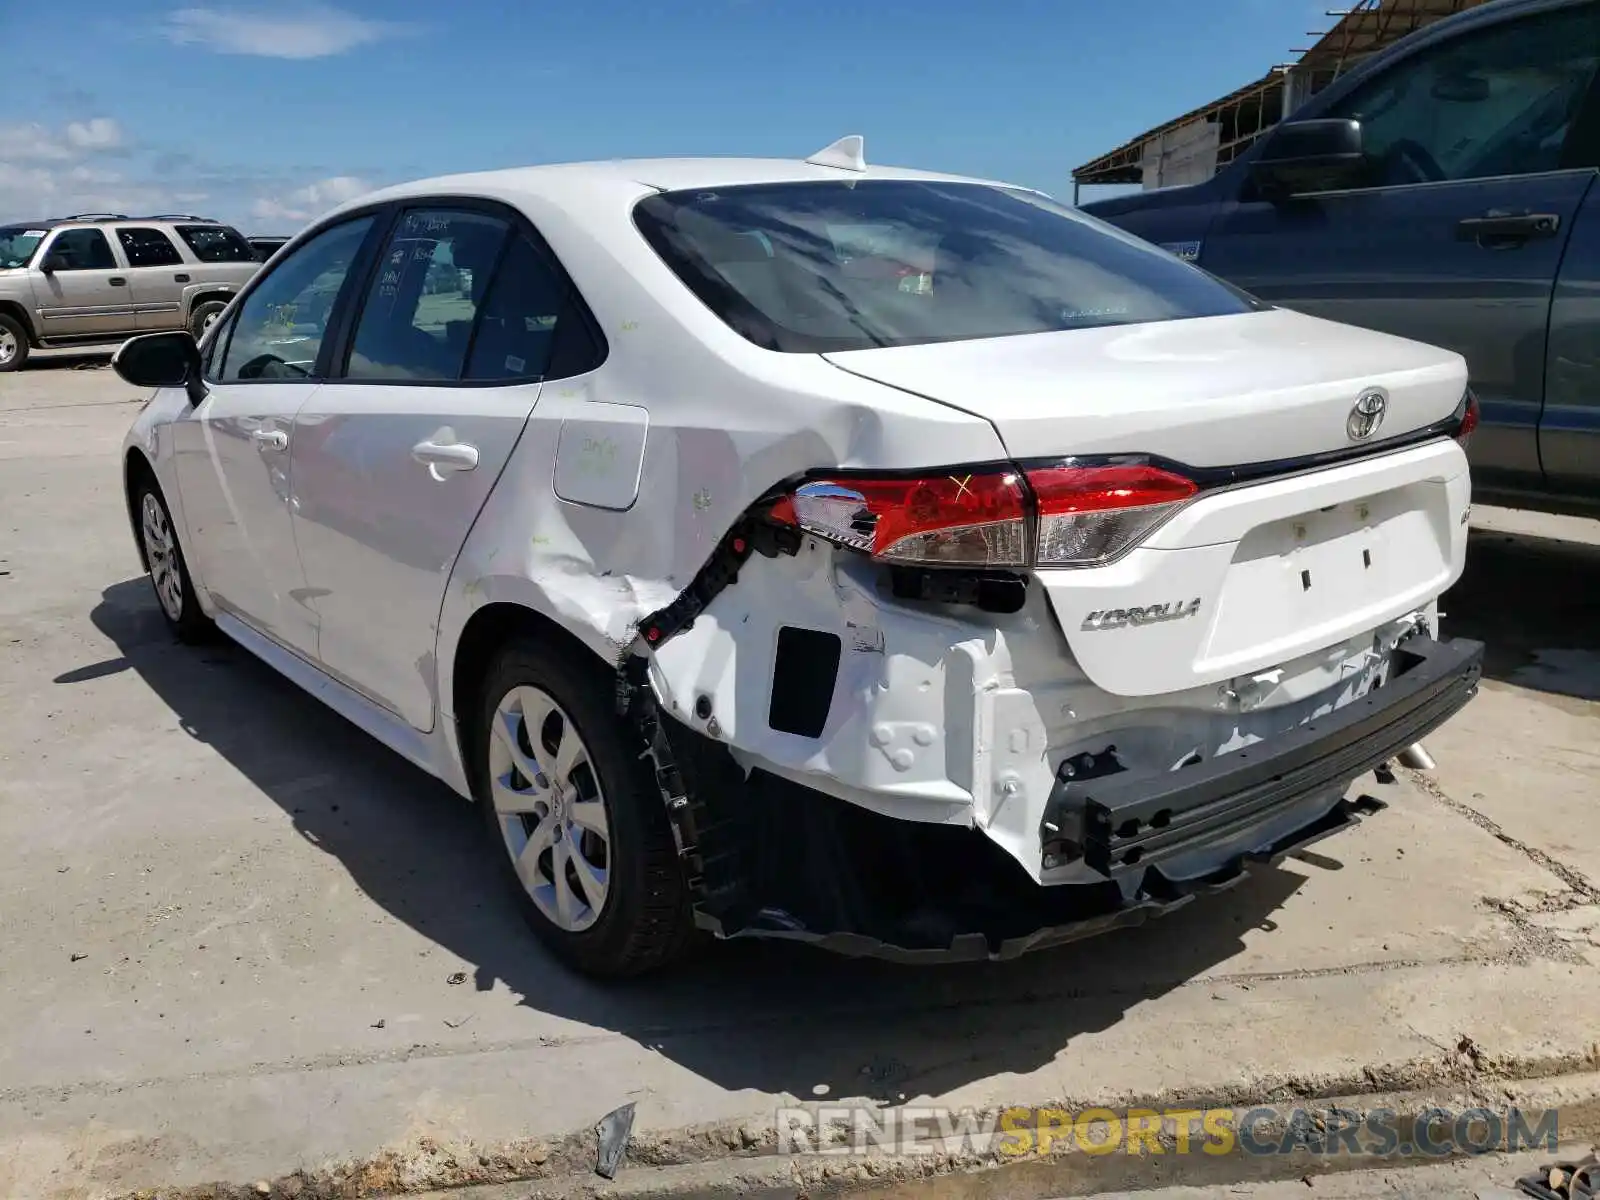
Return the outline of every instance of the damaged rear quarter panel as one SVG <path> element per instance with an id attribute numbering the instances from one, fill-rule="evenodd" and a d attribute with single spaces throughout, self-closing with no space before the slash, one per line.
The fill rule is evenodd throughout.
<path id="1" fill-rule="evenodd" d="M 546 382 L 511 460 L 466 541 L 446 591 L 440 616 L 437 696 L 449 717 L 455 653 L 471 614 L 487 603 L 513 603 L 553 619 L 610 664 L 617 663 L 643 616 L 669 603 L 688 585 L 721 538 L 748 508 L 777 484 L 814 468 L 901 468 L 943 465 L 1006 457 L 990 423 L 943 405 L 847 374 L 817 356 L 761 350 L 732 331 L 677 280 L 631 226 L 631 202 L 608 203 L 578 220 L 563 203 L 531 195 L 518 201 L 555 250 L 601 324 L 610 351 L 603 365 L 586 375 Z M 632 454 L 641 408 L 649 414 L 635 496 L 626 508 L 569 502 L 555 494 L 558 473 L 568 495 L 584 495 L 569 482 L 582 478 L 587 465 L 557 456 L 588 452 L 596 471 L 615 469 L 614 453 Z M 607 437 L 607 422 L 620 415 L 615 437 Z M 561 437 L 564 424 L 583 435 Z"/>

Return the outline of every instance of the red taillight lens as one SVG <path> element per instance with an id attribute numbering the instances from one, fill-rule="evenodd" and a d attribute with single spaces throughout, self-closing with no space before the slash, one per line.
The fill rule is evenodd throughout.
<path id="1" fill-rule="evenodd" d="M 888 561 L 974 567 L 1018 567 L 1027 565 L 1027 505 L 1020 474 L 1013 469 L 900 479 L 825 479 L 810 481 L 796 490 L 791 497 L 796 523 L 812 533 Z"/>
<path id="2" fill-rule="evenodd" d="M 811 480 L 777 502 L 770 515 L 838 544 L 896 563 L 971 567 L 1090 566 L 1110 560 L 1138 543 L 1200 490 L 1192 480 L 1150 464 L 1136 462 L 1093 465 L 1058 465 L 1021 471 L 1005 467 L 901 479 L 839 477 Z"/>
<path id="3" fill-rule="evenodd" d="M 1193 481 L 1148 463 L 1066 466 L 1030 470 L 1026 476 L 1037 500 L 1039 516 L 1036 561 L 1039 566 L 1083 566 L 1106 562 L 1140 542 L 1200 490 Z"/>
<path id="4" fill-rule="evenodd" d="M 1464 398 L 1462 416 L 1454 437 L 1463 447 L 1467 446 L 1473 433 L 1480 423 L 1480 406 L 1475 394 L 1468 390 Z"/>

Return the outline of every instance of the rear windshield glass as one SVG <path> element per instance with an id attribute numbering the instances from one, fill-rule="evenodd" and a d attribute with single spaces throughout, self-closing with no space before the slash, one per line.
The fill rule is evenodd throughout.
<path id="1" fill-rule="evenodd" d="M 1259 303 L 1168 253 L 1090 221 L 1037 194 L 978 184 L 881 180 L 789 183 L 663 193 L 640 202 L 635 216 L 642 233 L 684 283 L 733 328 L 760 346 L 787 352 L 826 352 L 1181 319 L 1251 311 Z"/>

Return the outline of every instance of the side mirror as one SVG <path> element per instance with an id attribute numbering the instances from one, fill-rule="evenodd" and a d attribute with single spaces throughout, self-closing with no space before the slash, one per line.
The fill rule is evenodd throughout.
<path id="1" fill-rule="evenodd" d="M 187 331 L 175 331 L 141 335 L 129 339 L 114 354 L 111 365 L 120 377 L 130 384 L 140 388 L 185 387 L 192 404 L 198 404 L 207 394 L 203 381 L 201 357 L 196 342 Z"/>
<path id="2" fill-rule="evenodd" d="M 54 251 L 45 256 L 41 263 L 40 270 L 47 275 L 60 270 L 69 269 L 69 264 L 65 257 Z"/>
<path id="3" fill-rule="evenodd" d="M 1360 121 L 1352 119 L 1318 119 L 1288 122 L 1277 127 L 1250 166 L 1251 177 L 1263 197 L 1278 198 L 1357 185 L 1366 165 Z"/>

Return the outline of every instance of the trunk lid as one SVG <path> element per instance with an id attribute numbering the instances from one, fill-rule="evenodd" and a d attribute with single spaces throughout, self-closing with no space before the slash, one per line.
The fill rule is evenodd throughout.
<path id="1" fill-rule="evenodd" d="M 1149 453 L 1196 467 L 1230 466 L 1306 456 L 1353 446 L 1345 426 L 1362 391 L 1377 386 L 1387 393 L 1387 413 L 1372 439 L 1381 440 L 1425 427 L 1448 416 L 1460 402 L 1466 381 L 1465 361 L 1454 352 L 1281 309 L 1262 312 L 1093 329 L 832 353 L 823 357 L 844 370 L 991 420 L 1012 456 L 1020 459 L 1076 454 Z"/>

